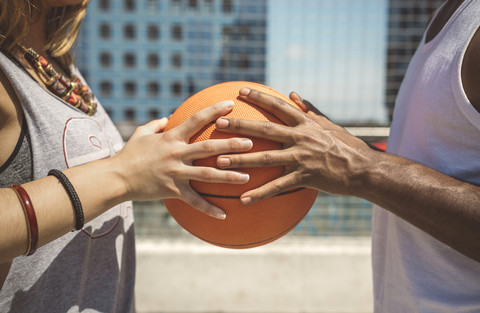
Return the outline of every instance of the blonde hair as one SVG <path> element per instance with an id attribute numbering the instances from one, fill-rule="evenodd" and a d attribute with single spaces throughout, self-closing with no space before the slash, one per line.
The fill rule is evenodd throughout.
<path id="1" fill-rule="evenodd" d="M 47 14 L 47 42 L 45 49 L 50 56 L 55 57 L 67 70 L 73 62 L 73 57 L 71 51 L 79 32 L 81 24 L 85 15 L 87 6 L 89 0 L 84 0 L 81 4 L 70 6 L 50 8 Z M 34 22 L 35 14 L 31 14 L 36 10 L 40 12 L 45 9 L 38 0 L 0 0 L 0 48 L 10 51 L 16 47 L 17 43 L 21 42 L 28 32 L 30 25 Z"/>

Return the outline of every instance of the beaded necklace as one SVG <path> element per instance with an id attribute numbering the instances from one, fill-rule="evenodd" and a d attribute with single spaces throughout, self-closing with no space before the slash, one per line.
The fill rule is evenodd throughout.
<path id="1" fill-rule="evenodd" d="M 74 75 L 69 79 L 57 72 L 49 62 L 43 57 L 39 55 L 36 51 L 31 48 L 27 48 L 20 44 L 17 44 L 23 53 L 25 58 L 28 62 L 37 72 L 42 80 L 50 91 L 71 105 L 79 109 L 90 116 L 95 114 L 97 110 L 97 104 L 92 93 L 87 85 L 84 85 L 78 77 Z"/>

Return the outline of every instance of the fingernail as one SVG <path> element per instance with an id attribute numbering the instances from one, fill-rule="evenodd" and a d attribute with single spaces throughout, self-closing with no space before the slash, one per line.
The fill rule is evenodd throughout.
<path id="1" fill-rule="evenodd" d="M 249 180 L 249 175 L 245 173 L 238 173 L 239 178 L 243 181 L 246 182 L 250 181 Z"/>
<path id="2" fill-rule="evenodd" d="M 242 88 L 241 88 L 239 92 L 240 96 L 244 97 L 248 96 L 251 91 L 249 88 L 244 87 Z"/>
<path id="3" fill-rule="evenodd" d="M 253 142 L 249 139 L 242 139 L 241 143 L 241 147 L 244 149 L 251 149 L 253 146 Z"/>
<path id="4" fill-rule="evenodd" d="M 218 118 L 216 124 L 217 128 L 227 128 L 229 126 L 229 122 L 228 119 L 222 118 Z"/>
<path id="5" fill-rule="evenodd" d="M 294 91 L 292 93 L 298 98 L 300 102 L 303 102 L 303 100 L 301 96 L 299 95 Z"/>
<path id="6" fill-rule="evenodd" d="M 245 198 L 241 198 L 240 200 L 243 205 L 246 205 L 252 202 L 252 201 L 251 197 L 243 197 Z"/>
<path id="7" fill-rule="evenodd" d="M 223 211 L 220 210 L 215 213 L 215 218 L 223 220 L 227 219 L 226 218 L 226 213 Z"/>
<path id="8" fill-rule="evenodd" d="M 217 159 L 217 165 L 220 167 L 226 167 L 231 165 L 231 162 L 229 158 L 221 157 Z"/>
<path id="9" fill-rule="evenodd" d="M 229 100 L 225 101 L 221 102 L 221 103 L 224 107 L 229 109 L 233 108 L 234 104 L 235 105 L 233 101 L 232 100 Z"/>

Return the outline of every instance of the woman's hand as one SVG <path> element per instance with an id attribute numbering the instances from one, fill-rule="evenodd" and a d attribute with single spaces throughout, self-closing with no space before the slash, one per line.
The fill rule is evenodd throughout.
<path id="1" fill-rule="evenodd" d="M 209 167 L 192 166 L 194 160 L 225 153 L 238 153 L 250 150 L 252 146 L 251 140 L 244 138 L 237 138 L 217 140 L 210 140 L 189 144 L 189 139 L 206 125 L 221 116 L 230 112 L 234 105 L 232 101 L 224 101 L 216 104 L 196 113 L 180 125 L 162 134 L 162 132 L 167 123 L 167 118 L 153 121 L 137 129 L 122 151 L 114 158 L 121 177 L 124 183 L 128 199 L 143 200 L 163 198 L 178 198 L 201 211 L 213 217 L 223 219 L 225 215 L 224 211 L 208 202 L 194 191 L 190 185 L 190 180 L 219 183 L 240 184 L 246 183 L 249 179 L 248 174 L 227 170 L 221 170 Z"/>
<path id="2" fill-rule="evenodd" d="M 258 188 L 245 193 L 240 197 L 243 204 L 252 203 L 296 187 L 308 187 L 335 194 L 353 194 L 356 186 L 361 183 L 365 167 L 369 164 L 373 151 L 361 140 L 348 133 L 345 129 L 329 121 L 325 116 L 316 114 L 303 102 L 299 96 L 293 93 L 290 96 L 306 113 L 275 97 L 253 90 L 242 88 L 239 93 L 242 98 L 271 112 L 283 121 L 287 125 L 282 125 L 270 122 L 252 121 L 222 117 L 217 120 L 216 125 L 218 129 L 227 132 L 269 139 L 283 143 L 284 149 L 276 151 L 267 151 L 237 155 L 223 155 L 218 157 L 217 163 L 220 168 L 235 168 L 281 166 L 285 166 L 285 175 Z"/>

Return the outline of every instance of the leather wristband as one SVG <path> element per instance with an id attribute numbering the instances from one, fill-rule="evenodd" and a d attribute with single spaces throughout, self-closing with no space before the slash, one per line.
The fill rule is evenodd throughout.
<path id="1" fill-rule="evenodd" d="M 22 205 L 26 219 L 27 230 L 28 240 L 28 247 L 25 255 L 29 256 L 33 254 L 36 250 L 38 245 L 38 226 L 35 212 L 31 201 L 29 196 L 25 190 L 21 185 L 14 184 L 11 187 L 17 195 Z"/>

